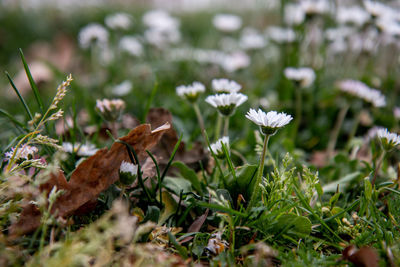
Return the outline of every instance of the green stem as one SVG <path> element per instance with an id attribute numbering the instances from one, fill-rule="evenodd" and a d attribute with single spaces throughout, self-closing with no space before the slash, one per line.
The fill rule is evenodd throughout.
<path id="1" fill-rule="evenodd" d="M 218 114 L 217 122 L 216 126 L 215 131 L 215 136 L 214 138 L 216 142 L 220 137 L 221 128 L 222 122 L 223 117 L 222 116 L 219 112 Z"/>
<path id="2" fill-rule="evenodd" d="M 377 176 L 383 162 L 383 160 L 386 154 L 386 152 L 387 151 L 383 150 L 376 164 L 375 169 L 375 170 L 372 182 L 371 183 L 372 186 L 374 186 Z"/>
<path id="3" fill-rule="evenodd" d="M 347 113 L 350 106 L 349 104 L 345 104 L 341 109 L 339 112 L 338 116 L 333 129 L 331 133 L 327 149 L 327 154 L 329 158 L 332 158 L 333 157 L 333 153 L 336 146 L 336 144 L 339 134 L 341 128 L 345 117 Z"/>
<path id="4" fill-rule="evenodd" d="M 229 126 L 229 122 L 230 118 L 231 117 L 227 116 L 223 119 L 225 119 L 224 124 L 224 136 L 228 136 Z"/>
<path id="5" fill-rule="evenodd" d="M 193 103 L 193 107 L 196 114 L 197 118 L 201 131 L 201 133 L 206 144 L 207 144 L 207 139 L 205 135 L 205 130 L 204 123 L 199 107 L 197 103 Z"/>
<path id="6" fill-rule="evenodd" d="M 295 128 L 293 132 L 293 138 L 294 142 L 296 141 L 298 130 L 300 126 L 302 118 L 302 92 L 300 86 L 296 86 L 295 88 L 296 102 L 295 111 L 296 109 L 296 114 L 294 126 Z"/>
<path id="7" fill-rule="evenodd" d="M 266 155 L 269 138 L 271 136 L 267 135 L 266 134 L 264 141 L 263 149 L 262 154 L 260 159 L 260 163 L 258 172 L 253 192 L 251 197 L 250 202 L 247 208 L 247 211 L 250 211 L 253 206 L 254 206 L 260 191 L 260 184 L 262 180 L 263 173 L 265 161 L 265 157 Z"/>
<path id="8" fill-rule="evenodd" d="M 346 144 L 346 149 L 349 149 L 352 141 L 354 137 L 355 136 L 360 122 L 361 116 L 361 111 L 356 117 L 353 123 L 353 126 L 349 135 L 349 136 L 348 140 Z"/>

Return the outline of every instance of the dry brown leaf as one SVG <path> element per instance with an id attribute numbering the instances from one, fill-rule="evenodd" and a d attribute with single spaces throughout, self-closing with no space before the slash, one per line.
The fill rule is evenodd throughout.
<path id="1" fill-rule="evenodd" d="M 201 161 L 204 168 L 206 168 L 209 160 L 208 151 L 204 149 L 201 143 L 197 142 L 194 144 L 192 149 L 188 151 L 185 148 L 185 144 L 181 142 L 174 159 L 180 161 L 184 163 L 190 167 L 196 170 L 200 170 L 200 166 L 199 162 Z M 159 164 L 162 167 L 166 165 L 177 142 L 179 138 L 175 130 L 171 127 L 163 136 L 160 141 L 158 145 L 154 147 L 151 151 L 156 157 Z M 167 110 L 163 108 L 154 108 L 150 109 L 146 119 L 146 121 L 152 125 L 152 127 L 157 127 L 167 122 L 172 125 L 172 117 L 171 113 Z"/>
<path id="2" fill-rule="evenodd" d="M 351 262 L 357 267 L 378 267 L 379 259 L 379 257 L 377 253 L 374 248 L 368 247 L 362 247 L 358 249 L 353 245 L 352 245 L 345 248 L 342 253 L 344 259 L 345 259 Z"/>
<path id="3" fill-rule="evenodd" d="M 123 160 L 129 161 L 129 156 L 125 145 L 117 142 L 115 142 L 110 149 L 104 148 L 98 151 L 79 165 L 72 174 L 68 183 L 64 175 L 61 171 L 56 174 L 51 175 L 49 180 L 41 186 L 41 190 L 49 192 L 54 186 L 65 191 L 53 204 L 52 213 L 62 217 L 70 215 L 80 208 L 84 205 L 96 199 L 101 192 L 105 190 L 119 179 L 119 168 Z M 121 138 L 120 139 L 133 147 L 140 161 L 144 161 L 148 157 L 145 151 L 155 146 L 159 141 L 162 136 L 171 126 L 167 123 L 151 132 L 150 124 L 143 124 L 130 131 L 128 135 Z M 18 222 L 10 226 L 9 230 L 10 236 L 18 236 L 30 232 L 40 225 L 40 214 L 37 214 L 38 210 L 32 204 L 24 209 Z"/>

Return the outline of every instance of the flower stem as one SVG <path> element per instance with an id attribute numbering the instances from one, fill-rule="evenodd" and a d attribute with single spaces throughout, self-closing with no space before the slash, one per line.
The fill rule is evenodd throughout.
<path id="1" fill-rule="evenodd" d="M 247 208 L 247 211 L 250 211 L 251 209 L 255 204 L 260 191 L 260 184 L 262 180 L 263 173 L 265 160 L 269 138 L 271 136 L 267 135 L 266 134 L 264 141 L 263 149 L 262 154 L 260 159 L 260 163 L 254 188 L 250 201 L 250 202 Z"/>
<path id="2" fill-rule="evenodd" d="M 349 136 L 348 140 L 346 144 L 346 148 L 349 149 L 351 144 L 351 142 L 356 134 L 361 118 L 361 113 L 357 115 L 353 123 L 353 126 L 349 135 Z"/>
<path id="3" fill-rule="evenodd" d="M 302 92 L 300 86 L 296 86 L 295 88 L 296 102 L 295 111 L 296 109 L 296 114 L 294 126 L 293 137 L 294 142 L 296 141 L 298 130 L 300 126 L 302 118 Z"/>
<path id="4" fill-rule="evenodd" d="M 230 117 L 228 116 L 225 117 L 224 126 L 224 136 L 228 136 L 229 126 L 229 121 Z"/>
<path id="5" fill-rule="evenodd" d="M 332 158 L 336 144 L 339 134 L 341 128 L 345 117 L 347 113 L 350 106 L 349 104 L 345 104 L 340 110 L 336 121 L 333 129 L 331 133 L 327 149 L 327 154 L 329 158 Z"/>
<path id="6" fill-rule="evenodd" d="M 199 107 L 197 103 L 193 103 L 193 107 L 196 114 L 197 118 L 201 131 L 201 133 L 205 142 L 206 145 L 207 143 L 207 139 L 205 135 L 205 130 L 204 123 Z"/>
<path id="7" fill-rule="evenodd" d="M 215 135 L 214 137 L 216 142 L 219 139 L 221 130 L 222 120 L 223 118 L 221 114 L 219 112 L 218 114 L 217 122 L 215 130 Z"/>
<path id="8" fill-rule="evenodd" d="M 386 152 L 387 151 L 383 150 L 377 162 L 376 163 L 375 170 L 374 174 L 373 179 L 371 182 L 371 185 L 374 186 L 377 176 L 383 162 L 383 160 L 386 154 Z"/>

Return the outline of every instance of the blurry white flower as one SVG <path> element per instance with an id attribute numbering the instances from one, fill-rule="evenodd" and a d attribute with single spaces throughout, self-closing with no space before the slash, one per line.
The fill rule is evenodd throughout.
<path id="1" fill-rule="evenodd" d="M 370 17 L 369 13 L 365 11 L 365 10 L 358 6 L 348 6 L 344 7 L 340 7 L 337 9 L 336 16 L 336 21 L 340 24 L 353 24 L 357 26 L 361 26 L 365 24 L 370 18 Z"/>
<path id="2" fill-rule="evenodd" d="M 224 150 L 223 149 L 222 144 L 224 144 L 228 151 L 229 153 L 229 137 L 227 136 L 225 136 L 219 139 L 214 143 L 210 145 L 212 152 L 219 158 L 224 158 L 225 156 Z"/>
<path id="3" fill-rule="evenodd" d="M 228 116 L 232 115 L 236 107 L 237 107 L 244 103 L 249 98 L 245 95 L 240 93 L 232 93 L 228 94 L 220 94 L 208 96 L 205 100 L 207 103 L 218 109 L 219 112 L 224 116 Z"/>
<path id="4" fill-rule="evenodd" d="M 292 80 L 299 83 L 301 87 L 309 87 L 314 81 L 316 76 L 314 70 L 310 68 L 302 67 L 304 68 L 297 68 L 289 67 L 284 70 L 284 73 L 287 79 Z"/>
<path id="5" fill-rule="evenodd" d="M 398 11 L 397 11 L 389 6 L 388 6 L 383 3 L 378 1 L 374 1 L 366 0 L 367 1 L 363 1 L 365 9 L 369 12 L 371 16 L 376 17 L 395 18 L 399 16 Z"/>
<path id="6" fill-rule="evenodd" d="M 144 14 L 142 20 L 145 25 L 150 28 L 156 28 L 162 31 L 168 31 L 177 29 L 180 25 L 179 20 L 173 17 L 167 12 L 163 10 L 151 10 Z"/>
<path id="7" fill-rule="evenodd" d="M 201 93 L 205 92 L 205 87 L 202 83 L 198 82 L 194 82 L 190 85 L 182 85 L 177 87 L 176 90 L 177 95 L 181 97 L 186 99 L 191 102 L 195 102 Z"/>
<path id="8" fill-rule="evenodd" d="M 400 107 L 394 107 L 393 110 L 394 117 L 397 119 L 400 119 Z"/>
<path id="9" fill-rule="evenodd" d="M 288 26 L 299 25 L 304 22 L 305 16 L 304 10 L 302 9 L 301 5 L 297 4 L 291 4 L 286 4 L 284 10 L 284 20 L 285 22 Z"/>
<path id="10" fill-rule="evenodd" d="M 242 23 L 242 19 L 238 16 L 230 14 L 218 14 L 216 15 L 215 15 L 212 21 L 215 28 L 221 31 L 226 32 L 232 32 L 236 31 L 241 27 Z"/>
<path id="11" fill-rule="evenodd" d="M 237 70 L 248 67 L 250 64 L 250 57 L 245 53 L 241 51 L 237 51 L 226 55 L 220 63 L 224 70 L 228 72 L 234 72 Z"/>
<path id="12" fill-rule="evenodd" d="M 241 85 L 236 82 L 232 80 L 224 79 L 213 79 L 212 82 L 212 89 L 218 93 L 236 93 L 240 91 L 242 87 Z"/>
<path id="13" fill-rule="evenodd" d="M 120 116 L 122 112 L 125 107 L 125 103 L 123 100 L 119 99 L 113 99 L 111 100 L 107 99 L 99 100 L 100 99 L 96 100 L 96 108 L 106 121 L 116 121 Z"/>
<path id="14" fill-rule="evenodd" d="M 307 15 L 315 15 L 320 14 L 318 15 L 329 13 L 329 12 L 331 9 L 331 5 L 329 1 L 330 0 L 300 0 L 300 3 L 301 7 Z"/>
<path id="15" fill-rule="evenodd" d="M 266 46 L 266 41 L 263 35 L 259 34 L 255 29 L 249 28 L 245 28 L 247 29 L 244 29 L 241 35 L 239 42 L 241 48 L 246 49 L 258 49 L 262 48 Z"/>
<path id="16" fill-rule="evenodd" d="M 130 93 L 132 89 L 132 82 L 128 80 L 126 80 L 121 83 L 117 85 L 112 88 L 112 93 L 115 95 L 120 96 L 124 96 Z"/>
<path id="17" fill-rule="evenodd" d="M 382 128 L 377 131 L 377 136 L 380 140 L 382 143 L 382 144 L 386 149 L 390 149 L 396 146 L 400 145 L 400 135 L 399 137 L 396 133 L 392 133 L 385 129 Z"/>
<path id="18" fill-rule="evenodd" d="M 77 143 L 77 142 L 73 144 L 69 142 L 63 142 L 62 146 L 64 151 L 68 153 L 75 153 L 79 156 L 81 156 L 85 157 L 94 155 L 98 150 L 95 146 L 94 144 L 90 144 L 90 143 L 83 144 Z"/>
<path id="19" fill-rule="evenodd" d="M 260 109 L 257 111 L 253 109 L 250 109 L 246 115 L 246 119 L 247 118 L 256 124 L 260 126 L 261 132 L 265 135 L 270 135 L 275 134 L 277 130 L 283 127 L 289 123 L 293 118 L 292 116 L 282 112 L 280 113 L 273 111 L 266 113 Z"/>
<path id="20" fill-rule="evenodd" d="M 141 56 L 143 53 L 143 47 L 142 45 L 136 37 L 132 36 L 125 36 L 121 38 L 119 42 L 119 48 L 120 50 L 128 53 L 133 56 Z"/>
<path id="21" fill-rule="evenodd" d="M 343 39 L 338 39 L 334 41 L 328 46 L 328 51 L 333 54 L 342 53 L 348 50 L 348 46 L 345 40 Z"/>
<path id="22" fill-rule="evenodd" d="M 174 44 L 180 41 L 181 37 L 181 35 L 178 29 L 170 29 L 168 30 L 160 28 L 151 28 L 147 30 L 146 30 L 144 34 L 144 36 L 148 43 L 149 43 L 159 48 L 162 48 L 169 44 Z"/>
<path id="23" fill-rule="evenodd" d="M 347 80 L 339 81 L 338 86 L 340 90 L 349 94 L 360 98 L 367 102 L 371 103 L 374 107 L 382 107 L 386 106 L 386 100 L 384 95 L 378 90 L 370 88 L 365 84 L 359 81 L 355 80 L 349 80 L 351 79 Z"/>
<path id="24" fill-rule="evenodd" d="M 131 27 L 132 23 L 132 17 L 130 14 L 119 12 L 121 13 L 117 13 L 109 15 L 105 18 L 105 22 L 106 26 L 114 30 L 119 30 L 117 29 L 125 30 L 129 29 Z"/>
<path id="25" fill-rule="evenodd" d="M 95 23 L 91 23 L 80 30 L 78 38 L 80 46 L 84 49 L 86 49 L 90 47 L 90 46 L 94 44 L 99 46 L 100 47 L 107 45 L 109 34 L 106 28 L 105 29 L 102 25 Z"/>
<path id="26" fill-rule="evenodd" d="M 333 28 L 329 28 L 325 30 L 325 37 L 327 40 L 335 42 L 336 41 L 340 39 L 344 39 L 355 33 L 356 30 L 354 28 L 346 26 L 339 26 L 341 27 Z"/>
<path id="27" fill-rule="evenodd" d="M 12 147 L 10 151 L 9 151 L 4 154 L 5 158 L 5 160 L 10 160 L 15 152 L 15 159 L 17 160 L 21 159 L 25 160 L 32 159 L 34 155 L 34 154 L 38 152 L 38 150 L 36 147 L 27 145 L 22 145 L 22 147 L 18 148 L 16 152 L 15 151 L 15 147 Z"/>
<path id="28" fill-rule="evenodd" d="M 381 30 L 383 32 L 387 34 L 395 37 L 399 37 L 400 35 L 400 22 L 397 21 L 391 18 L 387 18 L 383 17 L 382 18 L 378 18 L 375 23 L 376 23 L 377 28 Z"/>
<path id="29" fill-rule="evenodd" d="M 296 40 L 296 35 L 293 29 L 289 28 L 284 28 L 276 26 L 271 26 L 267 28 L 265 32 L 266 34 L 269 38 L 277 43 L 290 43 Z"/>
<path id="30" fill-rule="evenodd" d="M 349 45 L 351 50 L 355 52 L 361 53 L 362 52 L 375 53 L 377 50 L 378 46 L 377 44 L 380 36 L 378 30 L 374 28 L 370 28 L 366 31 L 362 33 L 364 34 L 353 34 L 349 36 Z"/>

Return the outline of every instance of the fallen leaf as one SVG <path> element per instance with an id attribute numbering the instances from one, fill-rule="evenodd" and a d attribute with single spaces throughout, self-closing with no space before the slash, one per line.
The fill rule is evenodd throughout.
<path id="1" fill-rule="evenodd" d="M 202 162 L 204 168 L 206 169 L 209 161 L 208 151 L 204 149 L 203 145 L 199 142 L 194 143 L 192 149 L 188 151 L 186 150 L 184 142 L 181 142 L 178 149 L 174 159 L 183 163 L 198 172 L 201 168 L 199 162 Z M 171 127 L 163 136 L 157 146 L 154 147 L 151 151 L 156 157 L 159 164 L 161 168 L 165 166 L 168 162 L 172 152 L 179 138 L 176 131 Z M 150 109 L 146 119 L 146 121 L 152 125 L 152 127 L 157 127 L 167 122 L 172 125 L 172 114 L 167 110 L 163 108 L 153 108 Z"/>
<path id="2" fill-rule="evenodd" d="M 374 248 L 368 247 L 362 247 L 358 249 L 353 245 L 352 245 L 345 248 L 342 253 L 344 259 L 348 260 L 352 263 L 357 267 L 378 267 L 379 257 L 377 253 Z"/>
<path id="3" fill-rule="evenodd" d="M 104 148 L 98 151 L 79 165 L 72 174 L 68 183 L 62 171 L 51 175 L 48 181 L 41 185 L 40 189 L 49 193 L 54 186 L 65 191 L 55 202 L 51 212 L 57 216 L 64 217 L 72 214 L 77 210 L 86 204 L 96 199 L 101 192 L 105 190 L 119 179 L 119 168 L 123 160 L 129 161 L 129 157 L 125 145 L 117 142 L 115 142 L 110 149 Z M 144 161 L 148 156 L 145 151 L 151 148 L 157 144 L 162 136 L 171 126 L 167 123 L 152 131 L 149 124 L 143 124 L 130 131 L 128 135 L 119 139 L 131 145 L 134 149 L 140 161 Z M 34 205 L 26 206 L 21 214 L 20 219 L 9 227 L 9 232 L 11 237 L 18 236 L 30 232 L 35 229 L 40 225 L 40 214 Z"/>

